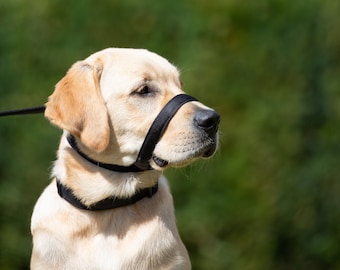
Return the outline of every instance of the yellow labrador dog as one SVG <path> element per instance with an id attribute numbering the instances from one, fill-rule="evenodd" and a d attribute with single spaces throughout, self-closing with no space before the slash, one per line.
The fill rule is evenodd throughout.
<path id="1" fill-rule="evenodd" d="M 53 93 L 46 104 L 45 116 L 55 125 L 64 130 L 53 171 L 53 181 L 44 191 L 35 206 L 32 218 L 31 229 L 33 236 L 33 248 L 31 260 L 31 269 L 58 269 L 63 270 L 108 269 L 191 269 L 188 253 L 179 236 L 175 221 L 173 202 L 166 179 L 162 175 L 162 171 L 169 166 L 177 167 L 185 165 L 200 157 L 209 157 L 216 151 L 219 114 L 182 92 L 178 70 L 166 60 L 158 55 L 142 49 L 125 49 L 111 48 L 95 53 L 83 61 L 75 63 L 57 85 Z"/>

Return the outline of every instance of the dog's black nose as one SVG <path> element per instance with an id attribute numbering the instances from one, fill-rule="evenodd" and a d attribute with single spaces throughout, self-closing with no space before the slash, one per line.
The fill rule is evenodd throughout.
<path id="1" fill-rule="evenodd" d="M 212 110 L 207 110 L 204 109 L 196 111 L 194 118 L 195 125 L 200 128 L 204 130 L 210 135 L 212 135 L 217 132 L 219 123 L 220 121 L 220 115 L 216 112 Z"/>

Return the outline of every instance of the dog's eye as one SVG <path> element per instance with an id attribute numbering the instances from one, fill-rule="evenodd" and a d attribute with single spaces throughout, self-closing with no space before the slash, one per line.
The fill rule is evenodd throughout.
<path id="1" fill-rule="evenodd" d="M 148 96 L 152 94 L 154 92 L 147 86 L 145 85 L 139 88 L 139 89 L 134 92 L 137 94 L 143 96 Z"/>

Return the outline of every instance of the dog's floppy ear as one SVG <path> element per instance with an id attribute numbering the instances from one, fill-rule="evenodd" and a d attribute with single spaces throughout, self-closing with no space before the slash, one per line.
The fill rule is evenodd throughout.
<path id="1" fill-rule="evenodd" d="M 102 95 L 101 95 L 99 82 L 103 67 L 102 63 L 98 61 L 92 66 L 83 61 L 78 61 L 69 70 L 64 78 L 59 81 L 53 93 L 49 98 L 46 104 L 45 116 L 55 125 L 70 132 L 72 134 L 77 137 L 88 147 L 98 152 L 104 151 L 109 142 L 110 130 L 108 121 L 109 119 L 106 107 Z"/>

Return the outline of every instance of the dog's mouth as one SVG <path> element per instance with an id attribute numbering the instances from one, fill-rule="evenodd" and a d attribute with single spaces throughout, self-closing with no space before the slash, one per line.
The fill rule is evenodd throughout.
<path id="1" fill-rule="evenodd" d="M 212 156 L 215 152 L 217 148 L 217 143 L 215 142 L 211 144 L 210 147 L 209 146 L 205 152 L 203 152 L 202 157 L 204 158 L 208 158 Z"/>
<path id="2" fill-rule="evenodd" d="M 162 168 L 167 166 L 169 163 L 169 162 L 160 158 L 156 156 L 154 156 L 152 157 L 153 161 L 157 164 L 156 165 Z"/>

